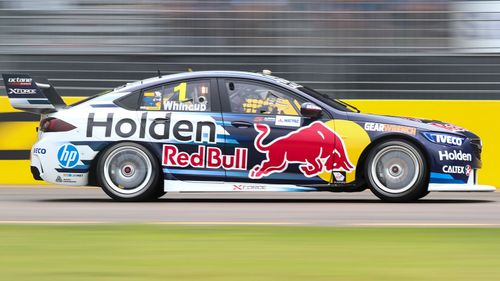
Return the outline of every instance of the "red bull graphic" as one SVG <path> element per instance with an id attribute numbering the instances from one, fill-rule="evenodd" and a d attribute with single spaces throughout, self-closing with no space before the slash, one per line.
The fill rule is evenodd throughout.
<path id="1" fill-rule="evenodd" d="M 258 151 L 267 155 L 267 159 L 260 164 L 253 167 L 249 173 L 249 177 L 253 179 L 259 179 L 266 176 L 286 170 L 290 163 L 294 163 L 301 164 L 298 169 L 307 177 L 312 177 L 324 172 L 332 172 L 333 170 L 349 172 L 353 170 L 354 167 L 348 157 L 343 140 L 331 129 L 321 122 L 317 121 L 299 129 L 284 136 L 278 138 L 267 144 L 262 143 L 269 134 L 271 130 L 267 124 L 253 124 L 258 134 L 254 142 L 255 147 Z"/>
<path id="2" fill-rule="evenodd" d="M 172 167 L 186 167 L 215 169 L 222 168 L 228 170 L 247 170 L 247 148 L 235 148 L 235 155 L 224 155 L 219 147 L 207 147 L 202 145 L 198 146 L 198 151 L 191 154 L 184 152 L 180 152 L 176 145 L 163 145 L 162 164 L 163 166 Z"/>

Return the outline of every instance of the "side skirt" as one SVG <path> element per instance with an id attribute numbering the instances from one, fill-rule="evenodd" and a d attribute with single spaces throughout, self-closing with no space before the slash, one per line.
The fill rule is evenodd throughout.
<path id="1" fill-rule="evenodd" d="M 316 191 L 320 191 L 319 189 L 312 187 L 307 187 L 292 185 L 268 184 L 249 183 L 231 182 L 221 182 L 199 181 L 190 181 L 168 180 L 164 180 L 164 191 L 167 192 L 253 192 L 258 191 L 287 192 L 297 192 Z"/>

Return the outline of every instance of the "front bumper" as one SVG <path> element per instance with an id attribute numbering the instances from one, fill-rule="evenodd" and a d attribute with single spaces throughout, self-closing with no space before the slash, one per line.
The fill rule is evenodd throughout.
<path id="1" fill-rule="evenodd" d="M 467 183 L 430 183 L 428 187 L 428 191 L 435 192 L 491 192 L 495 191 L 497 187 L 486 185 L 477 185 L 477 169 L 474 169 L 468 179 Z"/>

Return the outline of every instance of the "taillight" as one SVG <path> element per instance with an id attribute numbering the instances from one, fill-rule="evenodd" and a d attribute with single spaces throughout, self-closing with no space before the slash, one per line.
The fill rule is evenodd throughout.
<path id="1" fill-rule="evenodd" d="M 47 118 L 40 121 L 40 131 L 45 132 L 63 132 L 72 130 L 76 128 L 76 127 L 62 120 L 56 118 L 50 117 L 51 118 Z"/>

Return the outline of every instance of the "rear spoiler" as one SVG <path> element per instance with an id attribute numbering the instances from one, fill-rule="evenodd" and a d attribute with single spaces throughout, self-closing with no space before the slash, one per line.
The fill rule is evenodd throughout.
<path id="1" fill-rule="evenodd" d="M 49 83 L 47 79 L 41 78 L 37 82 L 27 74 L 2 74 L 8 98 L 12 106 L 17 109 L 36 114 L 42 114 L 55 112 L 62 108 L 66 107 L 65 103 L 53 87 Z"/>

